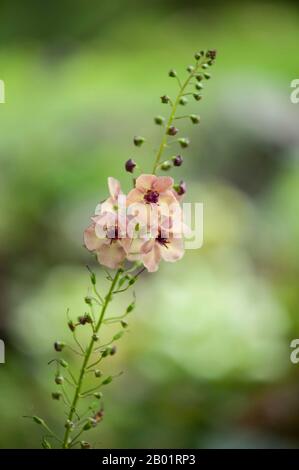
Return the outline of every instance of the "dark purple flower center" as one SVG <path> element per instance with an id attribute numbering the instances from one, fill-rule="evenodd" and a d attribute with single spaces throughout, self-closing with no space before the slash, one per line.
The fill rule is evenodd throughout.
<path id="1" fill-rule="evenodd" d="M 113 227 L 112 225 L 112 227 L 108 227 L 106 232 L 106 236 L 109 240 L 110 238 L 110 243 L 111 243 L 119 239 L 119 231 L 117 226 Z"/>
<path id="2" fill-rule="evenodd" d="M 159 193 L 157 191 L 149 190 L 148 190 L 146 194 L 144 196 L 144 200 L 148 203 L 157 203 L 159 199 Z"/>
<path id="3" fill-rule="evenodd" d="M 167 245 L 169 242 L 167 238 L 161 236 L 161 233 L 159 233 L 158 237 L 156 239 L 157 242 L 161 245 L 167 248 L 168 248 Z"/>

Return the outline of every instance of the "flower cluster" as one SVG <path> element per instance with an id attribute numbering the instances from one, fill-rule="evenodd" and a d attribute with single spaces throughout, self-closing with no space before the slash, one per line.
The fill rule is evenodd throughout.
<path id="1" fill-rule="evenodd" d="M 84 231 L 84 242 L 87 249 L 96 253 L 99 263 L 113 269 L 119 268 L 125 260 L 132 261 L 140 261 L 150 273 L 157 270 L 161 259 L 171 262 L 181 259 L 184 253 L 184 249 L 182 211 L 179 201 L 181 197 L 177 188 L 175 190 L 173 178 L 166 176 L 159 176 L 148 174 L 142 174 L 136 180 L 134 189 L 129 192 L 127 196 L 122 193 L 119 182 L 112 177 L 108 178 L 108 184 L 110 195 L 105 201 L 98 206 L 96 213 L 92 218 L 92 224 Z"/>

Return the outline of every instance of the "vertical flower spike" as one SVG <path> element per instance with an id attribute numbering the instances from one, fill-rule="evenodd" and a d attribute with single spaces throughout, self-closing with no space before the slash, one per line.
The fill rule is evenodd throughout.
<path id="1" fill-rule="evenodd" d="M 205 81 L 212 75 L 206 70 L 213 65 L 217 56 L 215 48 L 194 53 L 195 63 L 187 66 L 187 76 L 183 81 L 174 69 L 169 70 L 168 77 L 175 78 L 178 88 L 177 96 L 173 99 L 165 94 L 160 97 L 161 103 L 169 105 L 169 115 L 166 119 L 159 115 L 154 118 L 154 123 L 160 126 L 161 140 L 155 156 L 151 173 L 144 173 L 133 179 L 134 187 L 125 197 L 118 180 L 112 177 L 108 178 L 109 195 L 97 208 L 83 234 L 85 247 L 92 253 L 100 264 L 110 269 L 103 281 L 108 283 L 108 289 L 103 293 L 98 290 L 96 274 L 89 267 L 90 286 L 84 297 L 83 309 L 75 319 L 67 318 L 68 335 L 72 336 L 73 342 L 55 341 L 53 350 L 59 355 L 48 363 L 55 366 L 54 373 L 55 391 L 51 391 L 51 398 L 65 407 L 63 411 L 63 425 L 60 433 L 54 433 L 46 422 L 37 416 L 27 416 L 43 430 L 42 447 L 47 448 L 58 445 L 65 449 L 77 447 L 84 449 L 91 449 L 91 444 L 83 438 L 83 434 L 100 425 L 104 417 L 103 406 L 103 392 L 120 374 L 113 375 L 102 372 L 102 362 L 107 363 L 107 368 L 117 352 L 116 344 L 127 331 L 129 317 L 134 309 L 136 300 L 134 292 L 131 303 L 125 303 L 122 310 L 118 313 L 108 312 L 114 297 L 130 290 L 144 271 L 156 272 L 161 261 L 174 263 L 184 256 L 183 217 L 181 202 L 186 190 L 186 184 L 182 179 L 177 185 L 171 176 L 157 176 L 157 171 L 166 171 L 182 166 L 183 158 L 172 148 L 188 147 L 190 140 L 186 137 L 174 138 L 179 131 L 175 124 L 177 119 L 186 119 L 193 124 L 199 124 L 200 117 L 192 112 L 177 117 L 177 110 L 188 109 L 189 103 L 186 96 L 191 94 L 197 102 L 201 100 Z M 126 171 L 132 174 L 138 165 L 131 157 L 124 164 Z M 65 351 L 76 353 L 76 361 L 67 361 L 62 357 Z M 143 136 L 135 136 L 132 141 L 136 147 L 141 147 L 145 141 Z M 109 324 L 120 326 L 118 330 L 111 330 L 109 338 Z M 107 327 L 103 340 L 102 328 L 105 323 Z M 168 151 L 171 145 L 171 154 L 167 156 L 163 154 Z M 83 328 L 85 335 L 77 335 Z M 194 82 L 197 90 L 194 94 Z"/>

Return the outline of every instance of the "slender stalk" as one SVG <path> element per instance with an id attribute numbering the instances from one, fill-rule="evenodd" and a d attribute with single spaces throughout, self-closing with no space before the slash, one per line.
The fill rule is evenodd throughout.
<path id="1" fill-rule="evenodd" d="M 84 359 L 81 367 L 78 380 L 73 399 L 71 404 L 70 411 L 68 416 L 68 420 L 72 422 L 74 414 L 75 414 L 78 401 L 80 397 L 80 393 L 83 385 L 83 381 L 86 370 L 90 357 L 92 353 L 95 341 L 92 336 L 89 345 L 85 353 Z M 104 300 L 103 306 L 102 306 L 100 314 L 99 319 L 95 327 L 95 333 L 98 333 L 103 321 L 106 310 L 111 300 L 112 294 L 122 270 L 120 268 L 116 273 L 113 279 L 108 293 Z M 69 448 L 69 438 L 71 430 L 69 427 L 67 427 L 65 433 L 62 447 L 65 449 Z"/>
<path id="2" fill-rule="evenodd" d="M 199 67 L 202 65 L 202 61 L 198 61 L 195 67 L 193 72 L 191 72 L 183 84 L 178 82 L 180 87 L 179 92 L 176 99 L 172 105 L 172 109 L 168 120 L 165 129 L 155 160 L 153 170 L 153 174 L 155 174 L 159 165 L 162 156 L 165 148 L 167 145 L 168 133 L 167 135 L 168 128 L 172 125 L 180 100 L 185 94 L 184 92 L 189 84 L 191 79 L 193 78 L 198 71 Z"/>

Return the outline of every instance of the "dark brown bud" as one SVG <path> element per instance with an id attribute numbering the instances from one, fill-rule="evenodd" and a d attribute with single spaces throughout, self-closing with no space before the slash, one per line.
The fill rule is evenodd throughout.
<path id="1" fill-rule="evenodd" d="M 171 136 L 175 136 L 179 131 L 179 129 L 178 129 L 174 126 L 170 126 L 167 130 L 167 134 Z"/>
<path id="2" fill-rule="evenodd" d="M 127 172 L 133 173 L 134 169 L 135 169 L 136 165 L 135 161 L 132 159 L 128 159 L 125 164 L 125 168 Z"/>
<path id="3" fill-rule="evenodd" d="M 180 196 L 186 193 L 186 183 L 184 181 L 180 181 L 180 183 L 179 184 L 174 186 L 174 188 L 178 195 L 180 195 Z"/>
<path id="4" fill-rule="evenodd" d="M 183 162 L 183 159 L 181 155 L 177 155 L 177 156 L 172 157 L 173 165 L 177 167 L 181 166 Z"/>
<path id="5" fill-rule="evenodd" d="M 208 50 L 206 54 L 206 57 L 209 58 L 213 60 L 215 59 L 217 54 L 217 50 L 215 49 L 210 49 L 212 50 Z"/>
<path id="6" fill-rule="evenodd" d="M 73 321 L 70 320 L 68 323 L 69 330 L 70 329 L 73 333 L 75 330 L 75 326 L 73 322 Z"/>
<path id="7" fill-rule="evenodd" d="M 57 352 L 61 352 L 65 346 L 65 343 L 64 342 L 56 341 L 54 344 L 54 348 Z"/>
<path id="8" fill-rule="evenodd" d="M 162 103 L 165 104 L 169 103 L 170 99 L 169 96 L 165 95 L 164 95 L 160 97 Z"/>

